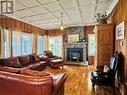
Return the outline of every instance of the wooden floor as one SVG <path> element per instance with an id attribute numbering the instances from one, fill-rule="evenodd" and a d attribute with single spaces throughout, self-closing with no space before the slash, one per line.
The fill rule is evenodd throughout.
<path id="1" fill-rule="evenodd" d="M 65 65 L 63 69 L 62 68 L 58 69 L 52 69 L 49 67 L 46 68 L 46 71 L 54 73 L 67 72 L 68 76 L 68 77 L 65 83 L 65 94 L 63 95 L 114 95 L 113 90 L 111 87 L 106 87 L 100 86 L 102 87 L 96 86 L 95 91 L 92 90 L 90 78 L 90 71 L 92 71 L 94 69 L 93 66 L 84 67 L 76 66 Z M 119 95 L 121 94 L 117 94 L 115 95 Z"/>

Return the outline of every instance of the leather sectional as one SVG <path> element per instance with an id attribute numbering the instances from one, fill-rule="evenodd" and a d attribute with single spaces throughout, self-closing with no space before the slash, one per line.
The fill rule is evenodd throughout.
<path id="1" fill-rule="evenodd" d="M 41 59 L 38 55 L 32 54 L 33 55 L 22 56 L 10 58 L 2 59 L 0 59 L 0 95 L 64 95 L 64 83 L 67 77 L 66 73 L 52 74 L 51 72 L 49 73 L 45 71 L 43 71 L 49 63 L 49 59 L 45 57 L 41 57 Z"/>

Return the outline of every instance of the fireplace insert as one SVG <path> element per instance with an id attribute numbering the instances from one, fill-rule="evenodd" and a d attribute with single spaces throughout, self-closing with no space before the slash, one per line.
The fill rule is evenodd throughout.
<path id="1" fill-rule="evenodd" d="M 82 62 L 83 60 L 83 48 L 67 48 L 67 61 L 78 61 Z"/>

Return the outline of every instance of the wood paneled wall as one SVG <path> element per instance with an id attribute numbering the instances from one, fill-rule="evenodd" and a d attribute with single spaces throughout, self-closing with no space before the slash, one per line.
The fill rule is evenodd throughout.
<path id="1" fill-rule="evenodd" d="M 126 0 L 119 0 L 119 1 L 115 9 L 115 13 L 113 18 L 115 26 L 122 22 L 123 21 L 124 21 L 126 25 L 127 23 L 127 4 L 126 6 L 127 2 Z M 125 29 L 125 37 L 123 41 L 123 46 L 120 46 L 120 40 L 115 40 L 115 50 L 122 53 L 124 57 L 125 60 L 123 64 L 124 64 L 123 70 L 124 70 L 123 82 L 127 82 L 127 32 L 126 34 L 127 30 L 127 26 Z"/>
<path id="2" fill-rule="evenodd" d="M 94 33 L 93 30 L 94 30 L 94 26 L 84 26 L 84 33 L 86 38 L 88 38 L 88 34 L 93 34 Z"/>
<path id="3" fill-rule="evenodd" d="M 51 36 L 52 35 L 64 35 L 66 33 L 66 29 L 62 30 L 58 29 L 55 29 L 51 30 L 46 30 L 46 34 Z"/>
<path id="4" fill-rule="evenodd" d="M 125 26 L 125 33 L 124 31 L 125 35 L 124 37 L 125 37 L 123 41 L 123 46 L 120 46 L 120 40 L 115 40 L 115 50 L 119 52 L 121 52 L 122 56 L 123 54 L 123 59 L 121 63 L 120 62 L 121 67 L 120 72 L 122 73 L 120 74 L 122 79 L 121 80 L 122 84 L 127 83 L 127 0 L 119 0 L 119 1 L 115 9 L 115 13 L 113 17 L 113 21 L 115 25 L 115 26 L 124 21 L 126 25 Z M 127 95 L 127 88 L 123 89 L 122 88 L 122 93 L 124 93 L 124 95 Z"/>
<path id="5" fill-rule="evenodd" d="M 45 30 L 37 27 L 23 22 L 9 17 L 0 15 L 0 26 L 5 26 L 3 27 L 11 28 L 13 30 L 18 30 L 24 32 L 32 33 L 33 32 L 37 33 L 41 35 L 45 35 Z"/>

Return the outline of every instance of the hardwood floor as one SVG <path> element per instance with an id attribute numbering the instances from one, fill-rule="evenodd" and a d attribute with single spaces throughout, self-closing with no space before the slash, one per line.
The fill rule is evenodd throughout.
<path id="1" fill-rule="evenodd" d="M 46 68 L 46 71 L 51 72 L 55 74 L 61 72 L 67 72 L 68 76 L 68 77 L 65 83 L 65 94 L 63 95 L 114 95 L 113 90 L 111 87 L 104 87 L 96 86 L 95 91 L 92 90 L 92 87 L 90 79 L 90 71 L 94 70 L 93 66 L 84 67 L 65 65 L 63 69 L 62 68 L 58 69 L 52 69 L 49 67 Z M 117 94 L 115 95 L 121 95 L 119 94 L 115 93 Z"/>

